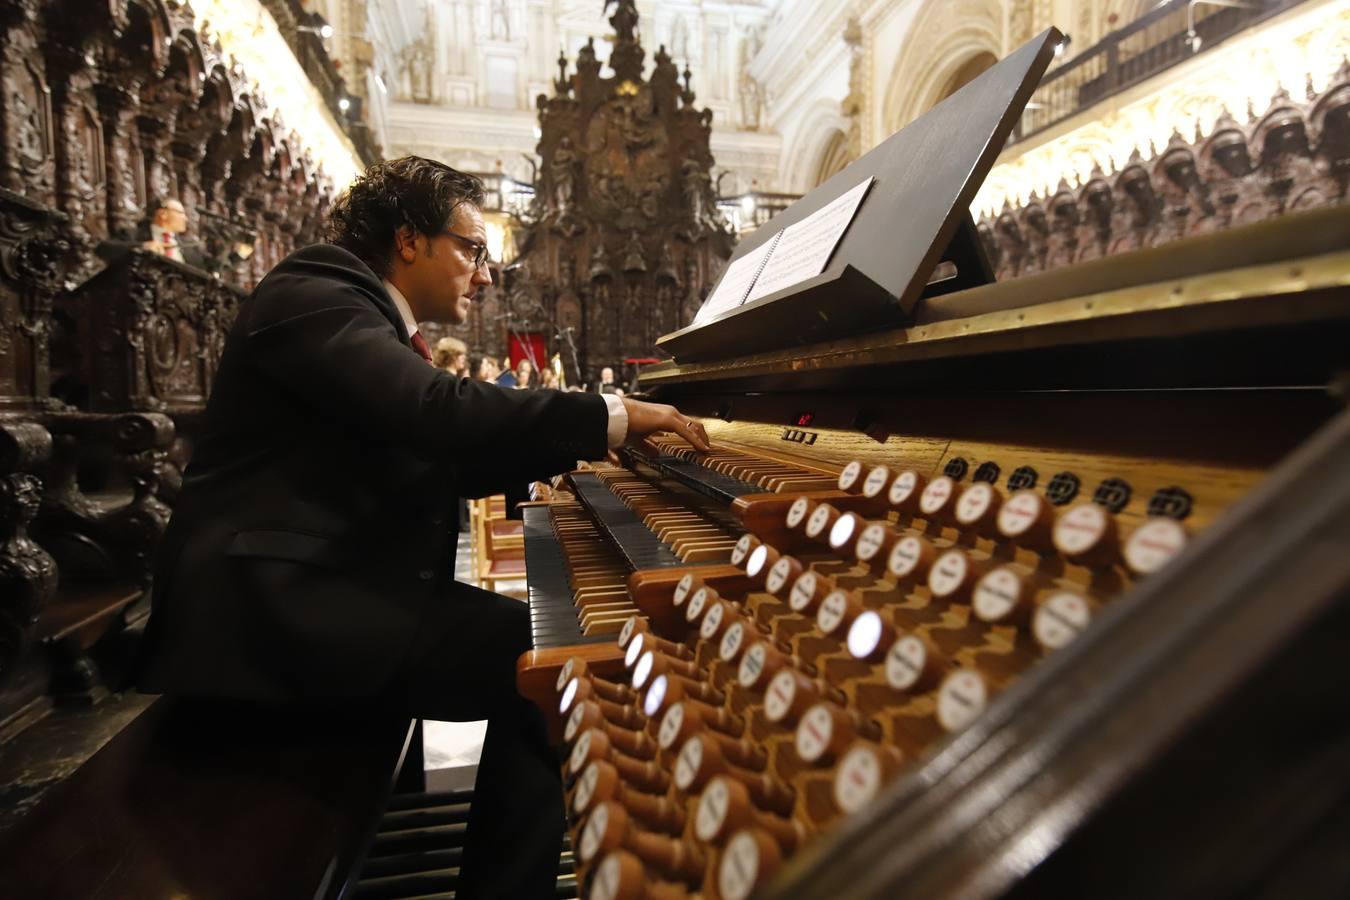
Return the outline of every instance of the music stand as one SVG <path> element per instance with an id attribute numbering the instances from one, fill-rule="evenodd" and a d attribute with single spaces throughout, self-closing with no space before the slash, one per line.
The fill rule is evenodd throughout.
<path id="1" fill-rule="evenodd" d="M 740 243 L 729 263 L 755 252 L 786 227 L 801 221 L 871 177 L 876 179 L 820 275 L 730 309 L 705 323 L 691 325 L 658 339 L 657 344 L 679 362 L 735 356 L 785 346 L 785 341 L 806 344 L 906 324 L 921 297 L 971 287 L 994 280 L 968 209 L 1060 43 L 1061 32 L 1050 28 L 783 211 Z M 928 286 L 937 265 L 945 260 L 956 264 L 957 277 Z"/>

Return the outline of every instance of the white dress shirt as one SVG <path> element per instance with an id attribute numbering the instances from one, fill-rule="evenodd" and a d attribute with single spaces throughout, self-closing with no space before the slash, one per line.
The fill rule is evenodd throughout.
<path id="1" fill-rule="evenodd" d="M 628 414 L 621 398 L 613 394 L 602 394 L 601 398 L 605 401 L 608 410 L 607 443 L 610 448 L 616 448 L 622 445 L 626 439 L 628 428 Z M 386 279 L 383 284 L 396 306 L 405 325 L 409 339 L 420 330 L 418 324 L 405 297 L 399 289 Z"/>

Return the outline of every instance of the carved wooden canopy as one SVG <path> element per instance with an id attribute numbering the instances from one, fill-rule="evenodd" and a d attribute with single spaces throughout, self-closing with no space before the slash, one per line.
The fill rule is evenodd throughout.
<path id="1" fill-rule="evenodd" d="M 662 46 L 656 53 L 650 78 L 643 79 L 645 54 L 636 32 L 638 16 L 633 0 L 608 0 L 615 36 L 606 76 L 591 42 L 581 49 L 570 76 L 566 55 L 560 56 L 555 96 L 538 96 L 541 165 L 532 223 L 523 232 L 519 262 L 505 273 L 505 321 L 522 330 L 543 332 L 551 352 L 561 352 L 569 377 L 593 381 L 601 367 L 653 355 L 655 339 L 689 321 L 730 250 L 732 238 L 716 210 L 710 146 L 712 111 L 696 108 L 688 68 L 682 75 Z M 566 335 L 573 335 L 577 353 L 573 359 Z"/>

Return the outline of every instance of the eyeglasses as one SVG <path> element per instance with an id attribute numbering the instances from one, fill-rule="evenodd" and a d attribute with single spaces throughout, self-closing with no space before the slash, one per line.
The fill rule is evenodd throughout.
<path id="1" fill-rule="evenodd" d="M 488 260 L 489 249 L 487 245 L 463 236 L 446 229 L 443 233 L 456 239 L 472 250 L 474 266 L 476 268 L 482 267 Z"/>

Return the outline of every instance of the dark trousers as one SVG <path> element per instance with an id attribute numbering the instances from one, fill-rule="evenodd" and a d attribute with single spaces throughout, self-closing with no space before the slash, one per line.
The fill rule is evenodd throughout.
<path id="1" fill-rule="evenodd" d="M 523 517 L 523 512 L 517 504 L 530 501 L 529 484 L 509 486 L 504 493 L 506 512 L 506 518 L 520 521 Z"/>
<path id="2" fill-rule="evenodd" d="M 531 648 L 528 610 L 523 602 L 458 583 L 426 615 L 419 638 L 395 687 L 395 699 L 412 716 L 442 721 L 489 721 L 477 778 L 456 896 L 463 899 L 506 898 L 513 900 L 542 900 L 555 897 L 564 815 L 559 759 L 549 743 L 542 713 L 515 691 L 515 664 L 519 655 Z"/>

